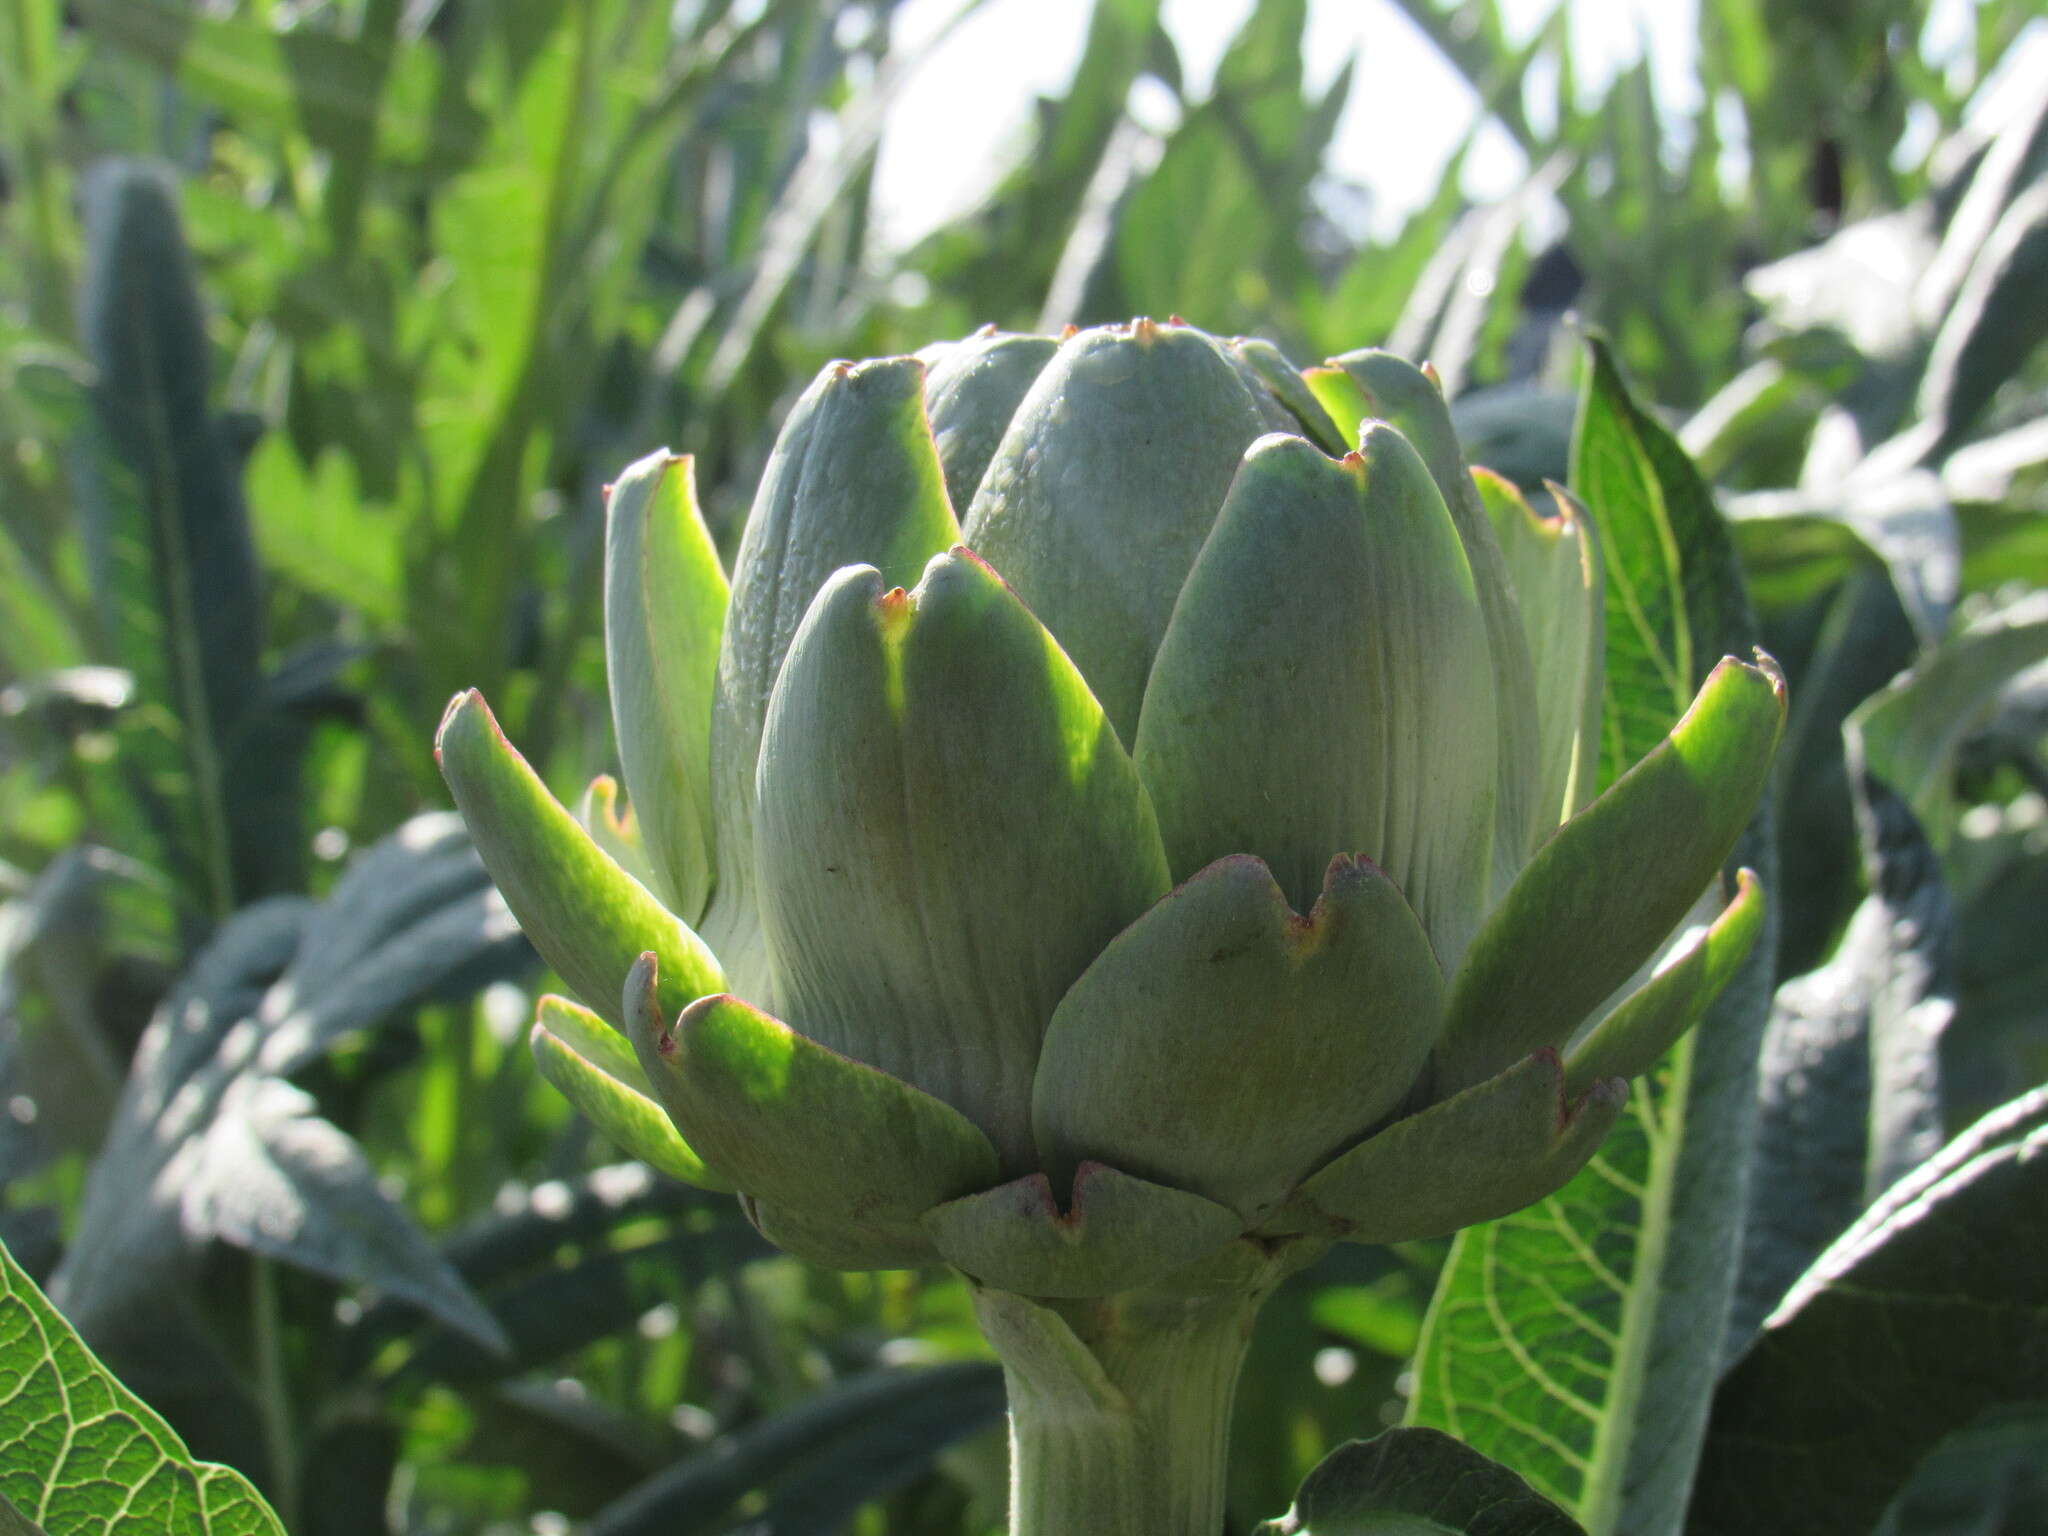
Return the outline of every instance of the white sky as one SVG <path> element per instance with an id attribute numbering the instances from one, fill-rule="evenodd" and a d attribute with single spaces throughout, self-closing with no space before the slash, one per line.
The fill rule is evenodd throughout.
<path id="1" fill-rule="evenodd" d="M 876 187 L 878 231 L 886 245 L 900 248 L 967 207 L 1023 145 L 1031 96 L 1062 91 L 1078 59 L 1090 8 L 1089 0 L 990 0 L 921 65 L 894 109 L 882 148 Z M 1305 49 L 1308 84 L 1320 91 L 1353 54 L 1361 60 L 1331 151 L 1330 166 L 1342 178 L 1371 186 L 1376 198 L 1375 226 L 1385 232 L 1427 199 L 1476 110 L 1476 98 L 1390 0 L 1312 0 Z M 1688 110 L 1698 95 L 1692 77 L 1697 0 L 1569 0 L 1580 90 L 1590 96 L 1637 56 L 1646 38 L 1667 104 Z M 1190 94 L 1202 95 L 1223 50 L 1250 10 L 1252 0 L 1166 0 L 1164 18 L 1178 46 Z M 1467 163 L 1467 189 L 1480 197 L 1504 194 L 1521 178 L 1521 156 L 1496 127 L 1483 136 Z M 929 39 L 957 9 L 959 0 L 907 0 L 898 14 L 896 37 L 912 48 Z M 1502 0 L 1510 36 L 1523 40 L 1539 26 L 1556 0 Z"/>
<path id="2" fill-rule="evenodd" d="M 885 246 L 900 249 L 969 206 L 1023 148 L 1031 96 L 1062 92 L 1079 56 L 1091 0 L 989 0 L 917 70 L 891 115 L 880 156 L 876 189 L 877 232 Z M 1390 0 L 1310 0 L 1305 52 L 1309 85 L 1320 91 L 1353 54 L 1361 61 L 1328 161 L 1339 178 L 1369 186 L 1375 198 L 1373 232 L 1386 236 L 1428 198 L 1477 109 L 1475 97 Z M 1511 38 L 1526 40 L 1560 2 L 1569 6 L 1572 51 L 1582 102 L 1596 98 L 1615 74 L 1649 50 L 1660 101 L 1676 118 L 1689 118 L 1699 105 L 1696 75 L 1697 0 L 1499 0 Z M 1191 95 L 1201 97 L 1221 53 L 1251 8 L 1251 0 L 1165 0 L 1164 17 L 1179 49 Z M 1466 166 L 1465 190 L 1480 199 L 1503 195 L 1518 183 L 1526 167 L 1506 134 L 1495 126 L 1483 134 Z M 1969 36 L 1971 0 L 1934 0 L 1923 40 L 1937 58 L 1961 53 Z M 898 13 L 896 37 L 913 48 L 930 39 L 959 8 L 960 0 L 907 0 Z M 1531 83 L 1537 99 L 1528 107 L 1540 128 L 1555 75 Z"/>

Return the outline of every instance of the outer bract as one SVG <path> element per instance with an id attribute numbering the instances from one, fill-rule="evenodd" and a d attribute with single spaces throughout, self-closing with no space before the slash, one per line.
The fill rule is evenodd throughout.
<path id="1" fill-rule="evenodd" d="M 444 770 L 493 873 L 539 950 L 588 1007 L 550 999 L 534 1035 L 546 1075 L 637 1156 L 740 1197 L 761 1231 L 793 1253 L 839 1268 L 949 1263 L 967 1275 L 1012 1383 L 1017 1531 L 1214 1531 L 1220 1524 L 1221 1433 L 1250 1318 L 1273 1285 L 1334 1242 L 1433 1238 L 1543 1199 L 1591 1156 L 1638 1074 L 1699 1017 L 1758 932 L 1762 894 L 1746 873 L 1722 914 L 1638 990 L 1629 989 L 1711 888 L 1761 793 L 1785 709 L 1772 664 L 1724 660 L 1666 742 L 1595 798 L 1603 592 L 1594 523 L 1569 501 L 1546 522 L 1505 482 L 1466 471 L 1433 378 L 1384 353 L 1359 353 L 1299 376 L 1270 347 L 1141 320 L 1052 339 L 983 334 L 911 357 L 826 367 L 784 425 L 726 586 L 682 459 L 656 453 L 623 473 L 609 500 L 606 634 L 628 810 L 601 780 L 578 822 L 552 802 L 471 693 L 452 704 L 438 743 Z"/>

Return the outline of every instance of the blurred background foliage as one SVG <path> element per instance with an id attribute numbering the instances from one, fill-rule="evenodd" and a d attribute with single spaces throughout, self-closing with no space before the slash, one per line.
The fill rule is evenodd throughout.
<path id="1" fill-rule="evenodd" d="M 908 350 L 982 326 L 1048 330 L 1149 313 L 1273 339 L 1300 363 L 1380 342 L 1437 366 L 1473 456 L 1535 490 L 1566 473 L 1580 352 L 1573 327 L 1594 325 L 1721 491 L 1767 639 L 1794 681 L 1779 789 L 1781 976 L 1761 1099 L 1766 1165 L 1811 1108 L 1788 1082 L 1832 1051 L 1856 1058 L 1854 1156 L 1913 1158 L 1862 1130 L 1896 1121 L 1887 1051 L 1918 1048 L 1941 1092 L 1917 1113 L 1950 1130 L 2048 1074 L 2048 670 L 2048 32 L 2026 0 L 1980 0 L 1962 47 L 1932 58 L 1912 1 L 1700 0 L 1693 108 L 1659 98 L 1647 60 L 1582 91 L 1567 8 L 1514 33 L 1494 5 L 1402 0 L 1384 25 L 1418 29 L 1479 103 L 1434 197 L 1377 231 L 1326 154 L 1350 93 L 1379 90 L 1371 48 L 1313 87 L 1303 73 L 1307 0 L 1257 0 L 1198 89 L 1154 0 L 1094 0 L 1076 65 L 969 207 L 900 249 L 877 238 L 872 197 L 879 140 L 920 52 L 900 46 L 892 0 L 222 0 L 4 0 L 0 28 L 0 1239 L 196 1451 L 248 1469 L 297 1531 L 930 1531 L 993 1531 L 1004 1503 L 999 1391 L 957 1287 L 934 1275 L 827 1276 L 769 1254 L 733 1208 L 618 1163 L 532 1072 L 522 1039 L 538 972 L 452 823 L 428 745 L 445 699 L 475 684 L 563 797 L 612 764 L 599 628 L 604 478 L 660 442 L 692 452 L 719 537 L 731 549 L 781 412 L 824 360 Z M 1244 1383 L 1235 1474 L 1239 1528 L 1278 1510 L 1325 1449 L 1396 1418 L 1443 1245 L 1333 1258 L 1269 1306 Z M 1887 1518 L 1893 1531 L 2023 1529 L 1979 1496 L 2042 1443 L 2002 1422 L 1988 1450 L 1949 1446 Z M 1475 203 L 1460 176 L 1481 135 L 1503 132 L 1527 168 L 1508 195 Z M 1754 1269 L 1743 1302 L 1760 1317 L 1784 1282 Z"/>

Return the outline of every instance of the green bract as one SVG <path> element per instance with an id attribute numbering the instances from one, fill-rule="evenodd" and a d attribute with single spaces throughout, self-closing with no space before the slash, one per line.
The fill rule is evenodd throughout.
<path id="1" fill-rule="evenodd" d="M 1055 1301 L 1218 1281 L 1292 1247 L 1437 1236 L 1542 1199 L 1584 1164 L 1639 1074 L 1702 1012 L 1759 930 L 1762 895 L 1746 874 L 1719 915 L 1640 981 L 1720 873 L 1761 792 L 1785 707 L 1774 668 L 1724 660 L 1665 742 L 1596 797 L 1604 589 L 1593 523 L 1570 499 L 1544 520 L 1505 482 L 1465 469 L 1432 376 L 1372 351 L 1297 376 L 1273 348 L 1142 321 L 1049 339 L 985 333 L 923 356 L 829 365 L 794 408 L 765 473 L 729 583 L 695 503 L 689 460 L 658 453 L 630 467 L 610 494 L 606 641 L 627 811 L 602 780 L 575 818 L 550 799 L 472 693 L 453 702 L 438 742 L 444 770 L 499 885 L 540 951 L 590 1011 L 550 998 L 533 1035 L 546 1074 L 628 1149 L 676 1176 L 737 1191 L 762 1232 L 794 1253 L 842 1268 L 951 1263 L 990 1290 Z"/>

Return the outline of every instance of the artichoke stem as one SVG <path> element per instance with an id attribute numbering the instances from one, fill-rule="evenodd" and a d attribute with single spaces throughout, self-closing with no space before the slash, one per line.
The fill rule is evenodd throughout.
<path id="1" fill-rule="evenodd" d="M 974 1297 L 981 1327 L 1004 1364 L 1009 1403 L 1011 1450 L 1011 1536 L 1215 1536 L 1223 1529 L 1227 1442 L 1235 1387 L 1259 1306 L 1267 1291 L 1193 1294 L 1137 1291 L 1078 1301 L 1034 1299 L 984 1288 Z"/>

